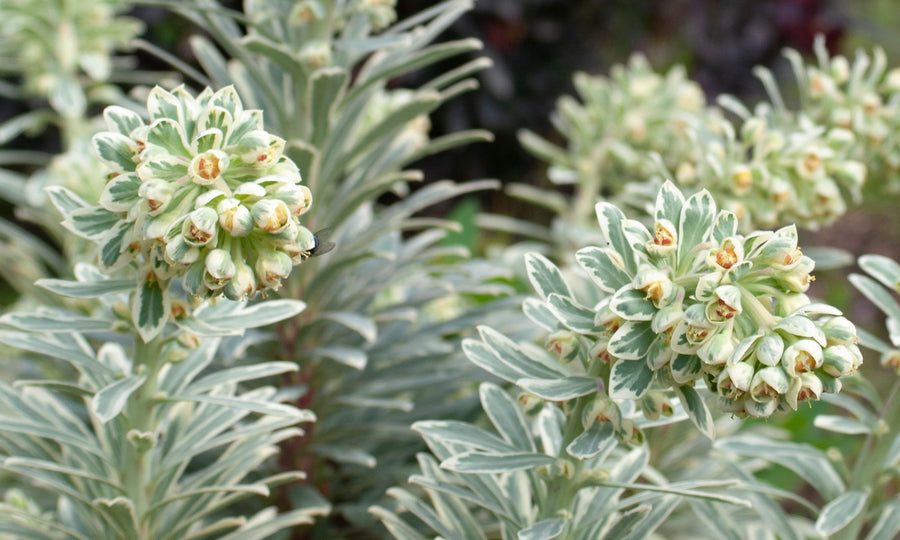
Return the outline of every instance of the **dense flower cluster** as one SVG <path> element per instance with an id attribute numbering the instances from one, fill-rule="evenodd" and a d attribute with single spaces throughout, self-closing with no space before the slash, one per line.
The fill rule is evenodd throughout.
<path id="1" fill-rule="evenodd" d="M 119 217 L 114 227 L 102 242 L 100 260 L 107 268 L 134 261 L 151 268 L 157 280 L 180 274 L 186 291 L 200 298 L 221 294 L 241 301 L 260 291 L 278 289 L 294 265 L 301 263 L 316 246 L 316 237 L 299 223 L 299 217 L 309 209 L 312 201 L 309 189 L 300 184 L 301 176 L 296 164 L 283 154 L 285 141 L 263 130 L 261 110 L 244 110 L 235 90 L 229 86 L 214 93 L 209 88 L 194 97 L 181 87 L 169 92 L 157 87 L 152 90 L 148 98 L 149 125 L 137 114 L 120 107 L 108 107 L 104 113 L 111 131 L 98 133 L 93 140 L 98 153 L 112 172 L 100 198 L 102 209 Z"/>
<path id="2" fill-rule="evenodd" d="M 761 67 L 757 72 L 770 94 L 770 101 L 751 111 L 731 97 L 720 100 L 720 106 L 707 106 L 698 86 L 684 79 L 682 70 L 673 69 L 665 78 L 653 72 L 642 57 L 636 57 L 626 66 L 615 66 L 608 77 L 579 74 L 574 78 L 581 102 L 565 96 L 558 102 L 555 126 L 567 140 L 567 148 L 559 148 L 529 133 L 521 139 L 527 148 L 551 164 L 548 175 L 555 183 L 577 183 L 576 199 L 596 200 L 598 196 L 639 207 L 652 198 L 656 188 L 643 189 L 633 181 L 670 178 L 685 191 L 707 188 L 723 208 L 733 211 L 739 218 L 739 230 L 744 231 L 793 223 L 811 230 L 831 223 L 845 212 L 849 204 L 859 202 L 867 176 L 900 183 L 900 140 L 896 137 L 898 118 L 895 97 L 900 89 L 900 70 L 886 71 L 884 53 L 877 49 L 873 57 L 860 53 L 852 66 L 843 56 L 829 58 L 821 42 L 817 45 L 818 67 L 806 66 L 795 50 L 786 52 L 794 67 L 801 94 L 799 110 L 787 109 L 771 74 Z M 737 123 L 726 119 L 721 109 L 737 114 Z M 575 220 L 587 219 L 586 212 L 574 213 Z"/>
<path id="3" fill-rule="evenodd" d="M 11 65 L 6 66 L 22 73 L 24 86 L 29 93 L 46 97 L 58 112 L 72 117 L 84 113 L 85 99 L 78 79 L 85 76 L 93 81 L 105 81 L 112 71 L 112 55 L 116 49 L 124 46 L 141 31 L 142 25 L 138 20 L 117 15 L 125 6 L 120 0 L 101 0 L 88 2 L 72 0 L 0 0 L 0 12 L 4 15 L 5 34 L 0 43 L 6 58 L 12 59 Z"/>
<path id="4" fill-rule="evenodd" d="M 737 233 L 737 220 L 733 212 L 719 211 L 706 190 L 685 200 L 674 184 L 666 183 L 658 195 L 653 233 L 636 221 L 626 220 L 620 210 L 607 203 L 598 204 L 597 211 L 608 246 L 587 248 L 578 252 L 578 261 L 610 297 L 597 306 L 594 325 L 597 329 L 589 355 L 612 364 L 614 388 L 617 369 L 646 374 L 663 387 L 691 385 L 701 379 L 722 398 L 724 408 L 739 415 L 768 416 L 777 409 L 796 409 L 799 401 L 818 398 L 821 393 L 840 390 L 839 378 L 853 373 L 862 362 L 854 326 L 832 306 L 811 303 L 806 294 L 815 263 L 798 248 L 796 231 L 793 226 L 774 231 L 757 231 L 745 236 Z"/>

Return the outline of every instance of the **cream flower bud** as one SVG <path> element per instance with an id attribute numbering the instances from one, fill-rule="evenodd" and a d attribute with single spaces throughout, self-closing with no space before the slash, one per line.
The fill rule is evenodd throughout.
<path id="1" fill-rule="evenodd" d="M 677 323 L 683 318 L 683 311 L 681 305 L 674 304 L 664 307 L 656 312 L 651 320 L 651 328 L 655 334 L 661 334 L 674 328 Z"/>
<path id="2" fill-rule="evenodd" d="M 757 345 L 756 352 L 756 358 L 763 364 L 767 366 L 774 366 L 780 364 L 784 351 L 784 340 L 777 334 L 771 333 L 764 336 Z"/>
<path id="3" fill-rule="evenodd" d="M 552 353 L 556 354 L 560 359 L 567 362 L 574 360 L 578 353 L 579 349 L 578 337 L 572 331 L 566 330 L 560 330 L 549 335 L 546 339 L 545 344 L 545 348 Z"/>
<path id="4" fill-rule="evenodd" d="M 276 290 L 281 287 L 281 280 L 287 277 L 291 272 L 293 265 L 291 260 L 288 255 L 280 251 L 265 250 L 260 252 L 257 260 L 255 264 L 255 271 L 258 282 L 258 289 L 269 288 Z"/>
<path id="5" fill-rule="evenodd" d="M 208 185 L 218 180 L 228 167 L 230 160 L 229 156 L 225 152 L 218 150 L 210 150 L 195 156 L 192 160 L 189 168 L 191 180 L 198 185 Z"/>
<path id="6" fill-rule="evenodd" d="M 788 271 L 780 274 L 776 274 L 776 278 L 780 284 L 792 291 L 797 292 L 804 292 L 808 289 L 811 282 L 815 279 L 810 273 L 814 268 L 815 264 L 813 260 L 806 256 L 802 256 L 795 267 Z"/>
<path id="7" fill-rule="evenodd" d="M 750 390 L 754 375 L 754 370 L 752 365 L 744 362 L 739 362 L 727 366 L 720 374 L 717 381 L 720 393 L 726 397 L 734 397 Z"/>
<path id="8" fill-rule="evenodd" d="M 312 202 L 312 194 L 307 186 L 293 184 L 277 190 L 274 194 L 275 197 L 285 202 L 290 210 L 295 216 L 299 216 L 305 213 L 311 208 Z"/>
<path id="9" fill-rule="evenodd" d="M 645 299 L 650 300 L 658 307 L 662 307 L 672 300 L 677 291 L 675 284 L 671 281 L 666 273 L 648 266 L 639 269 L 632 282 L 632 289 L 643 291 L 646 295 Z"/>
<path id="10" fill-rule="evenodd" d="M 216 209 L 219 224 L 224 230 L 229 232 L 232 236 L 239 237 L 247 236 L 253 229 L 254 222 L 249 209 L 241 203 L 238 199 L 232 198 L 226 198 L 218 203 Z"/>
<path id="11" fill-rule="evenodd" d="M 689 162 L 681 162 L 678 166 L 675 173 L 675 178 L 678 183 L 685 186 L 693 185 L 697 179 L 697 171 L 693 164 Z"/>
<path id="12" fill-rule="evenodd" d="M 245 301 L 254 295 L 256 288 L 256 283 L 257 279 L 253 271 L 247 264 L 242 261 L 235 261 L 235 273 L 232 278 L 224 287 L 223 292 L 227 298 L 237 301 Z"/>
<path id="13" fill-rule="evenodd" d="M 165 180 L 157 179 L 150 179 L 139 186 L 138 195 L 145 200 L 149 208 L 149 215 L 155 216 L 164 211 L 171 200 L 174 189 L 173 185 Z"/>
<path id="14" fill-rule="evenodd" d="M 724 285 L 714 289 L 714 299 L 706 305 L 706 316 L 709 321 L 716 323 L 725 321 L 734 317 L 742 312 L 741 294 L 739 289 L 735 286 L 731 285 Z"/>
<path id="15" fill-rule="evenodd" d="M 216 239 L 217 234 L 218 215 L 214 209 L 207 207 L 202 207 L 191 212 L 184 221 L 182 227 L 182 235 L 187 243 L 194 246 L 206 245 L 212 242 Z"/>
<path id="16" fill-rule="evenodd" d="M 849 375 L 855 372 L 861 363 L 861 356 L 857 347 L 850 345 L 833 345 L 826 348 L 824 352 L 824 362 L 822 366 L 823 370 L 828 374 L 834 377 L 840 377 Z"/>
<path id="17" fill-rule="evenodd" d="M 831 76 L 837 84 L 842 84 L 847 81 L 850 75 L 850 68 L 848 60 L 842 56 L 837 56 L 833 58 L 832 57 L 829 68 L 829 72 Z"/>
<path id="18" fill-rule="evenodd" d="M 806 373 L 799 375 L 800 387 L 798 391 L 797 400 L 800 401 L 805 401 L 814 399 L 818 400 L 824 390 L 822 380 L 814 374 L 810 373 Z"/>
<path id="19" fill-rule="evenodd" d="M 271 234 L 276 234 L 283 231 L 288 228 L 292 219 L 292 215 L 288 207 L 283 201 L 275 199 L 263 199 L 255 203 L 251 210 L 251 214 L 254 221 L 259 228 Z"/>
<path id="20" fill-rule="evenodd" d="M 657 221 L 654 228 L 655 232 L 652 240 L 647 242 L 646 246 L 649 253 L 659 256 L 666 256 L 673 252 L 677 247 L 677 228 L 668 220 L 662 219 Z"/>
<path id="21" fill-rule="evenodd" d="M 756 372 L 750 384 L 749 394 L 752 399 L 757 402 L 775 401 L 779 395 L 785 394 L 790 387 L 790 379 L 785 371 L 780 367 L 766 367 Z"/>
<path id="22" fill-rule="evenodd" d="M 723 331 L 717 333 L 701 346 L 697 353 L 700 358 L 705 364 L 721 366 L 726 364 L 735 347 L 731 332 Z"/>
<path id="23" fill-rule="evenodd" d="M 236 270 L 236 266 L 229 250 L 220 248 L 210 250 L 205 259 L 205 264 L 206 270 L 210 277 L 224 284 L 225 281 L 232 279 Z"/>
<path id="24" fill-rule="evenodd" d="M 855 325 L 845 317 L 837 316 L 826 321 L 821 327 L 826 336 L 828 345 L 855 345 L 858 341 L 857 331 Z"/>
<path id="25" fill-rule="evenodd" d="M 765 119 L 755 116 L 747 119 L 741 127 L 741 137 L 744 142 L 751 144 L 755 144 L 763 140 L 767 130 L 767 127 Z"/>
<path id="26" fill-rule="evenodd" d="M 893 93 L 900 92 L 900 68 L 894 68 L 887 73 L 884 78 L 884 86 L 887 91 Z"/>
<path id="27" fill-rule="evenodd" d="M 723 240 L 719 247 L 711 249 L 707 257 L 707 264 L 712 268 L 717 268 L 723 270 L 728 270 L 734 265 L 740 262 L 744 257 L 744 250 L 743 241 L 737 238 L 730 237 Z"/>
<path id="28" fill-rule="evenodd" d="M 858 161 L 844 161 L 833 170 L 836 178 L 856 188 L 861 187 L 865 182 L 867 174 L 867 167 L 862 163 Z"/>
<path id="29" fill-rule="evenodd" d="M 802 339 L 793 343 L 785 349 L 781 359 L 781 364 L 785 371 L 793 377 L 813 371 L 821 366 L 824 358 L 821 346 L 813 340 L 809 339 Z"/>

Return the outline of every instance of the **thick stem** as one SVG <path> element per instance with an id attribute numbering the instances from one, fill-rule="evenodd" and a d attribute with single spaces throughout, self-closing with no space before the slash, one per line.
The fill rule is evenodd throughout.
<path id="1" fill-rule="evenodd" d="M 128 424 L 128 432 L 151 433 L 155 435 L 157 419 L 154 413 L 155 405 L 154 399 L 158 389 L 158 375 L 163 363 L 161 353 L 163 340 L 160 336 L 145 344 L 139 337 L 135 341 L 134 363 L 136 372 L 146 377 L 141 387 L 132 394 L 126 407 L 126 417 Z M 154 536 L 149 524 L 143 521 L 150 506 L 153 488 L 151 483 L 152 475 L 149 452 L 128 441 L 126 459 L 123 465 L 123 482 L 127 496 L 132 500 L 140 530 L 140 539 L 149 539 Z"/>

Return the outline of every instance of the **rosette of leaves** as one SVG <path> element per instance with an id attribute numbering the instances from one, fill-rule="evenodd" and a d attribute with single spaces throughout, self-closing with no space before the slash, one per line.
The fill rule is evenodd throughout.
<path id="1" fill-rule="evenodd" d="M 496 187 L 494 180 L 458 184 L 445 180 L 420 185 L 422 172 L 406 168 L 421 157 L 466 143 L 489 140 L 490 134 L 479 130 L 430 137 L 428 115 L 456 95 L 477 87 L 471 77 L 490 63 L 481 57 L 452 66 L 452 62 L 481 48 L 477 39 L 432 43 L 473 4 L 467 0 L 446 1 L 376 32 L 379 25 L 360 5 L 387 7 L 381 2 L 248 2 L 245 17 L 208 2 L 176 7 L 178 11 L 207 31 L 210 37 L 192 37 L 191 45 L 205 73 L 199 80 L 217 86 L 233 83 L 244 102 L 265 110 L 266 129 L 285 139 L 285 154 L 299 166 L 316 202 L 304 217 L 306 226 L 317 232 L 320 244 L 334 243 L 330 253 L 323 248 L 293 272 L 280 293 L 303 299 L 309 306 L 300 318 L 278 329 L 280 346 L 267 352 L 299 363 L 301 371 L 284 377 L 282 385 L 304 389 L 297 403 L 316 412 L 319 421 L 309 437 L 285 445 L 283 468 L 303 467 L 311 480 L 288 487 L 282 494 L 285 505 L 301 504 L 307 495 L 326 496 L 334 505 L 334 519 L 322 520 L 309 535 L 329 539 L 377 526 L 364 509 L 407 475 L 419 440 L 407 428 L 411 421 L 445 414 L 456 417 L 470 414 L 477 404 L 462 388 L 473 374 L 455 344 L 482 317 L 510 320 L 512 302 L 487 302 L 489 298 L 509 292 L 506 269 L 466 259 L 465 249 L 440 244 L 451 222 L 415 216 L 424 209 L 470 191 Z M 448 71 L 419 87 L 406 87 L 403 74 L 440 62 L 448 62 Z M 398 449 L 398 436 L 411 443 L 408 448 Z"/>
<path id="2" fill-rule="evenodd" d="M 53 361 L 62 378 L 18 379 L 13 385 L 0 381 L 0 471 L 22 478 L 19 504 L 0 504 L 0 531 L 26 538 L 161 538 L 261 538 L 292 526 L 308 522 L 328 508 L 309 506 L 280 514 L 273 506 L 249 512 L 239 506 L 248 499 L 268 496 L 274 487 L 302 476 L 301 472 L 287 471 L 273 475 L 263 474 L 265 461 L 277 451 L 279 442 L 304 433 L 296 425 L 314 420 L 313 413 L 283 403 L 275 387 L 248 383 L 296 369 L 295 364 L 255 358 L 224 370 L 216 366 L 215 356 L 224 338 L 295 315 L 304 308 L 301 302 L 285 300 L 252 306 L 228 301 L 202 307 L 148 343 L 143 341 L 124 310 L 135 281 L 111 279 L 87 264 L 75 267 L 76 281 L 46 280 L 41 285 L 64 296 L 93 300 L 95 307 L 89 317 L 61 308 L 45 308 L 34 313 L 10 312 L 0 319 L 0 342 L 26 352 L 33 362 Z"/>
<path id="3" fill-rule="evenodd" d="M 104 111 L 111 132 L 100 132 L 93 138 L 96 152 L 109 169 L 110 178 L 100 196 L 99 206 L 91 206 L 66 189 L 57 187 L 55 201 L 72 231 L 99 244 L 98 260 L 105 270 L 133 266 L 138 276 L 139 290 L 132 302 L 133 317 L 145 340 L 157 335 L 168 320 L 170 281 L 177 276 L 186 292 L 196 301 L 220 295 L 242 301 L 259 292 L 278 289 L 295 265 L 306 259 L 317 243 L 313 234 L 299 223 L 299 218 L 313 203 L 309 189 L 299 184 L 301 175 L 295 164 L 282 154 L 284 141 L 262 129 L 261 111 L 244 109 L 239 98 L 231 86 L 214 92 L 208 88 L 195 97 L 181 87 L 170 93 L 157 86 L 148 95 L 149 125 L 135 112 L 113 105 Z"/>
<path id="4" fill-rule="evenodd" d="M 21 73 L 23 78 L 22 97 L 37 96 L 46 98 L 54 110 L 64 117 L 73 118 L 83 116 L 89 100 L 85 92 L 106 82 L 113 70 L 113 56 L 116 49 L 125 47 L 142 29 L 141 21 L 118 14 L 126 7 L 126 3 L 118 0 L 83 2 L 75 0 L 2 0 L 0 10 L 4 23 L 4 35 L 0 44 L 8 63 L 5 68 Z"/>

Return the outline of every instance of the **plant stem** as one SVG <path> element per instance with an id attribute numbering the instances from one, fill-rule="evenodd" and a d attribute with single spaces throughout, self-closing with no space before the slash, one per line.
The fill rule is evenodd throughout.
<path id="1" fill-rule="evenodd" d="M 883 471 L 884 460 L 894 440 L 894 431 L 889 430 L 883 433 L 879 432 L 868 434 L 858 457 L 854 465 L 848 490 L 866 491 L 877 485 L 878 477 Z M 879 412 L 879 418 L 887 426 L 892 427 L 897 425 L 900 420 L 900 378 L 894 384 L 887 399 Z M 845 527 L 833 536 L 834 540 L 851 540 L 859 538 L 861 529 L 865 522 L 865 517 L 869 509 L 874 508 L 873 500 L 877 495 L 873 493 L 863 510 Z"/>
<path id="2" fill-rule="evenodd" d="M 129 426 L 126 432 L 151 433 L 156 434 L 156 419 L 154 413 L 154 399 L 158 389 L 158 377 L 162 362 L 161 352 L 163 341 L 162 337 L 157 337 L 145 344 L 139 337 L 135 340 L 134 363 L 136 372 L 146 377 L 144 383 L 130 397 L 126 409 L 126 416 Z M 152 539 L 152 532 L 149 528 L 149 524 L 143 522 L 150 505 L 152 493 L 149 453 L 129 441 L 127 445 L 126 459 L 123 465 L 123 483 L 128 497 L 132 500 L 141 538 Z"/>

